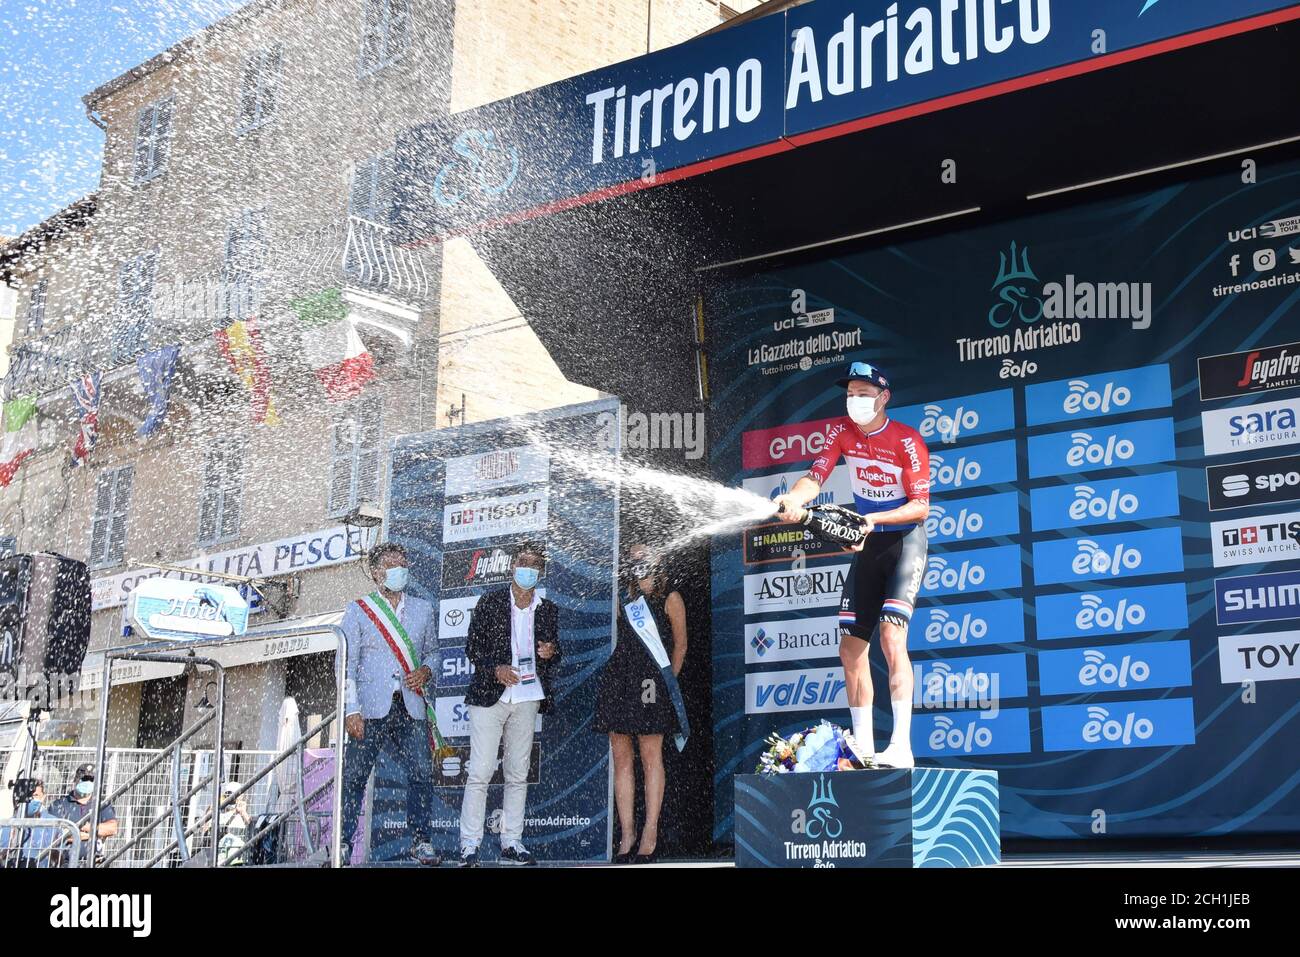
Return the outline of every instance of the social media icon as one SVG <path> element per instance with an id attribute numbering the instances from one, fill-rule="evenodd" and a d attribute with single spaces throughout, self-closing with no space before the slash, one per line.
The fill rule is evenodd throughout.
<path id="1" fill-rule="evenodd" d="M 1293 249 L 1288 246 L 1288 251 L 1292 265 L 1300 265 L 1300 249 Z"/>
<path id="2" fill-rule="evenodd" d="M 1256 272 L 1264 272 L 1273 270 L 1276 266 L 1277 262 L 1275 250 L 1270 248 L 1262 249 L 1256 251 L 1253 258 L 1253 264 Z"/>

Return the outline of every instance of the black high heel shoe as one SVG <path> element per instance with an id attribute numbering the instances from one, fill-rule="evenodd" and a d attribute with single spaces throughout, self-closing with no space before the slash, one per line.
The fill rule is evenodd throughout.
<path id="1" fill-rule="evenodd" d="M 634 858 L 633 863 L 638 864 L 652 864 L 656 862 L 657 858 L 657 848 L 648 854 L 643 854 L 637 853 Z"/>
<path id="2" fill-rule="evenodd" d="M 634 864 L 636 855 L 634 850 L 638 845 L 638 840 L 634 839 L 628 851 L 624 853 L 615 854 L 612 863 L 620 865 Z"/>

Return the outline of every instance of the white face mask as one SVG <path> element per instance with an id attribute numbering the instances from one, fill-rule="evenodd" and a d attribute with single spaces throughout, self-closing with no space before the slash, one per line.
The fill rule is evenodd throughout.
<path id="1" fill-rule="evenodd" d="M 878 397 L 866 396 L 848 396 L 847 401 L 847 411 L 850 418 L 859 425 L 866 425 L 874 419 L 877 413 L 877 405 Z"/>

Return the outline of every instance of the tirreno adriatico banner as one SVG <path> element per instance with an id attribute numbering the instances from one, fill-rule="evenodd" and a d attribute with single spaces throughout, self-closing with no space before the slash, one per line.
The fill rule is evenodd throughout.
<path id="1" fill-rule="evenodd" d="M 1271 0 L 817 0 L 669 48 L 413 128 L 398 138 L 395 213 L 405 240 L 416 241 L 481 224 L 550 210 L 668 181 L 913 114 L 917 109 L 940 109 L 977 96 L 990 96 L 1300 17 L 1300 3 Z"/>
<path id="2" fill-rule="evenodd" d="M 927 568 L 908 638 L 917 674 L 912 745 L 920 762 L 999 771 L 1003 835 L 1040 837 L 1181 835 L 1300 830 L 1300 781 L 1294 757 L 1300 710 L 1300 163 L 1264 169 L 1250 186 L 1233 171 L 1160 190 L 836 258 L 734 281 L 705 304 L 713 352 L 712 458 L 717 478 L 771 496 L 793 485 L 822 446 L 828 421 L 846 414 L 836 371 L 848 357 L 883 366 L 896 386 L 888 414 L 920 430 L 929 446 L 933 488 Z M 730 777 L 753 770 L 761 742 L 773 730 L 788 734 L 822 718 L 847 722 L 834 616 L 849 556 L 812 550 L 797 561 L 788 542 L 768 527 L 715 544 L 713 575 L 718 838 L 730 832 Z M 824 488 L 827 499 L 851 505 L 843 464 Z M 878 708 L 885 679 L 878 647 L 872 647 Z"/>

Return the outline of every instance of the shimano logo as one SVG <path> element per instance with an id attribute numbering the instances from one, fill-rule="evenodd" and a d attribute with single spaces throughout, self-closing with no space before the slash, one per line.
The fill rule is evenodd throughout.
<path id="1" fill-rule="evenodd" d="M 1236 588 L 1224 590 L 1223 597 L 1225 610 L 1232 612 L 1260 609 L 1288 609 L 1300 606 L 1300 583 L 1290 584 Z"/>

